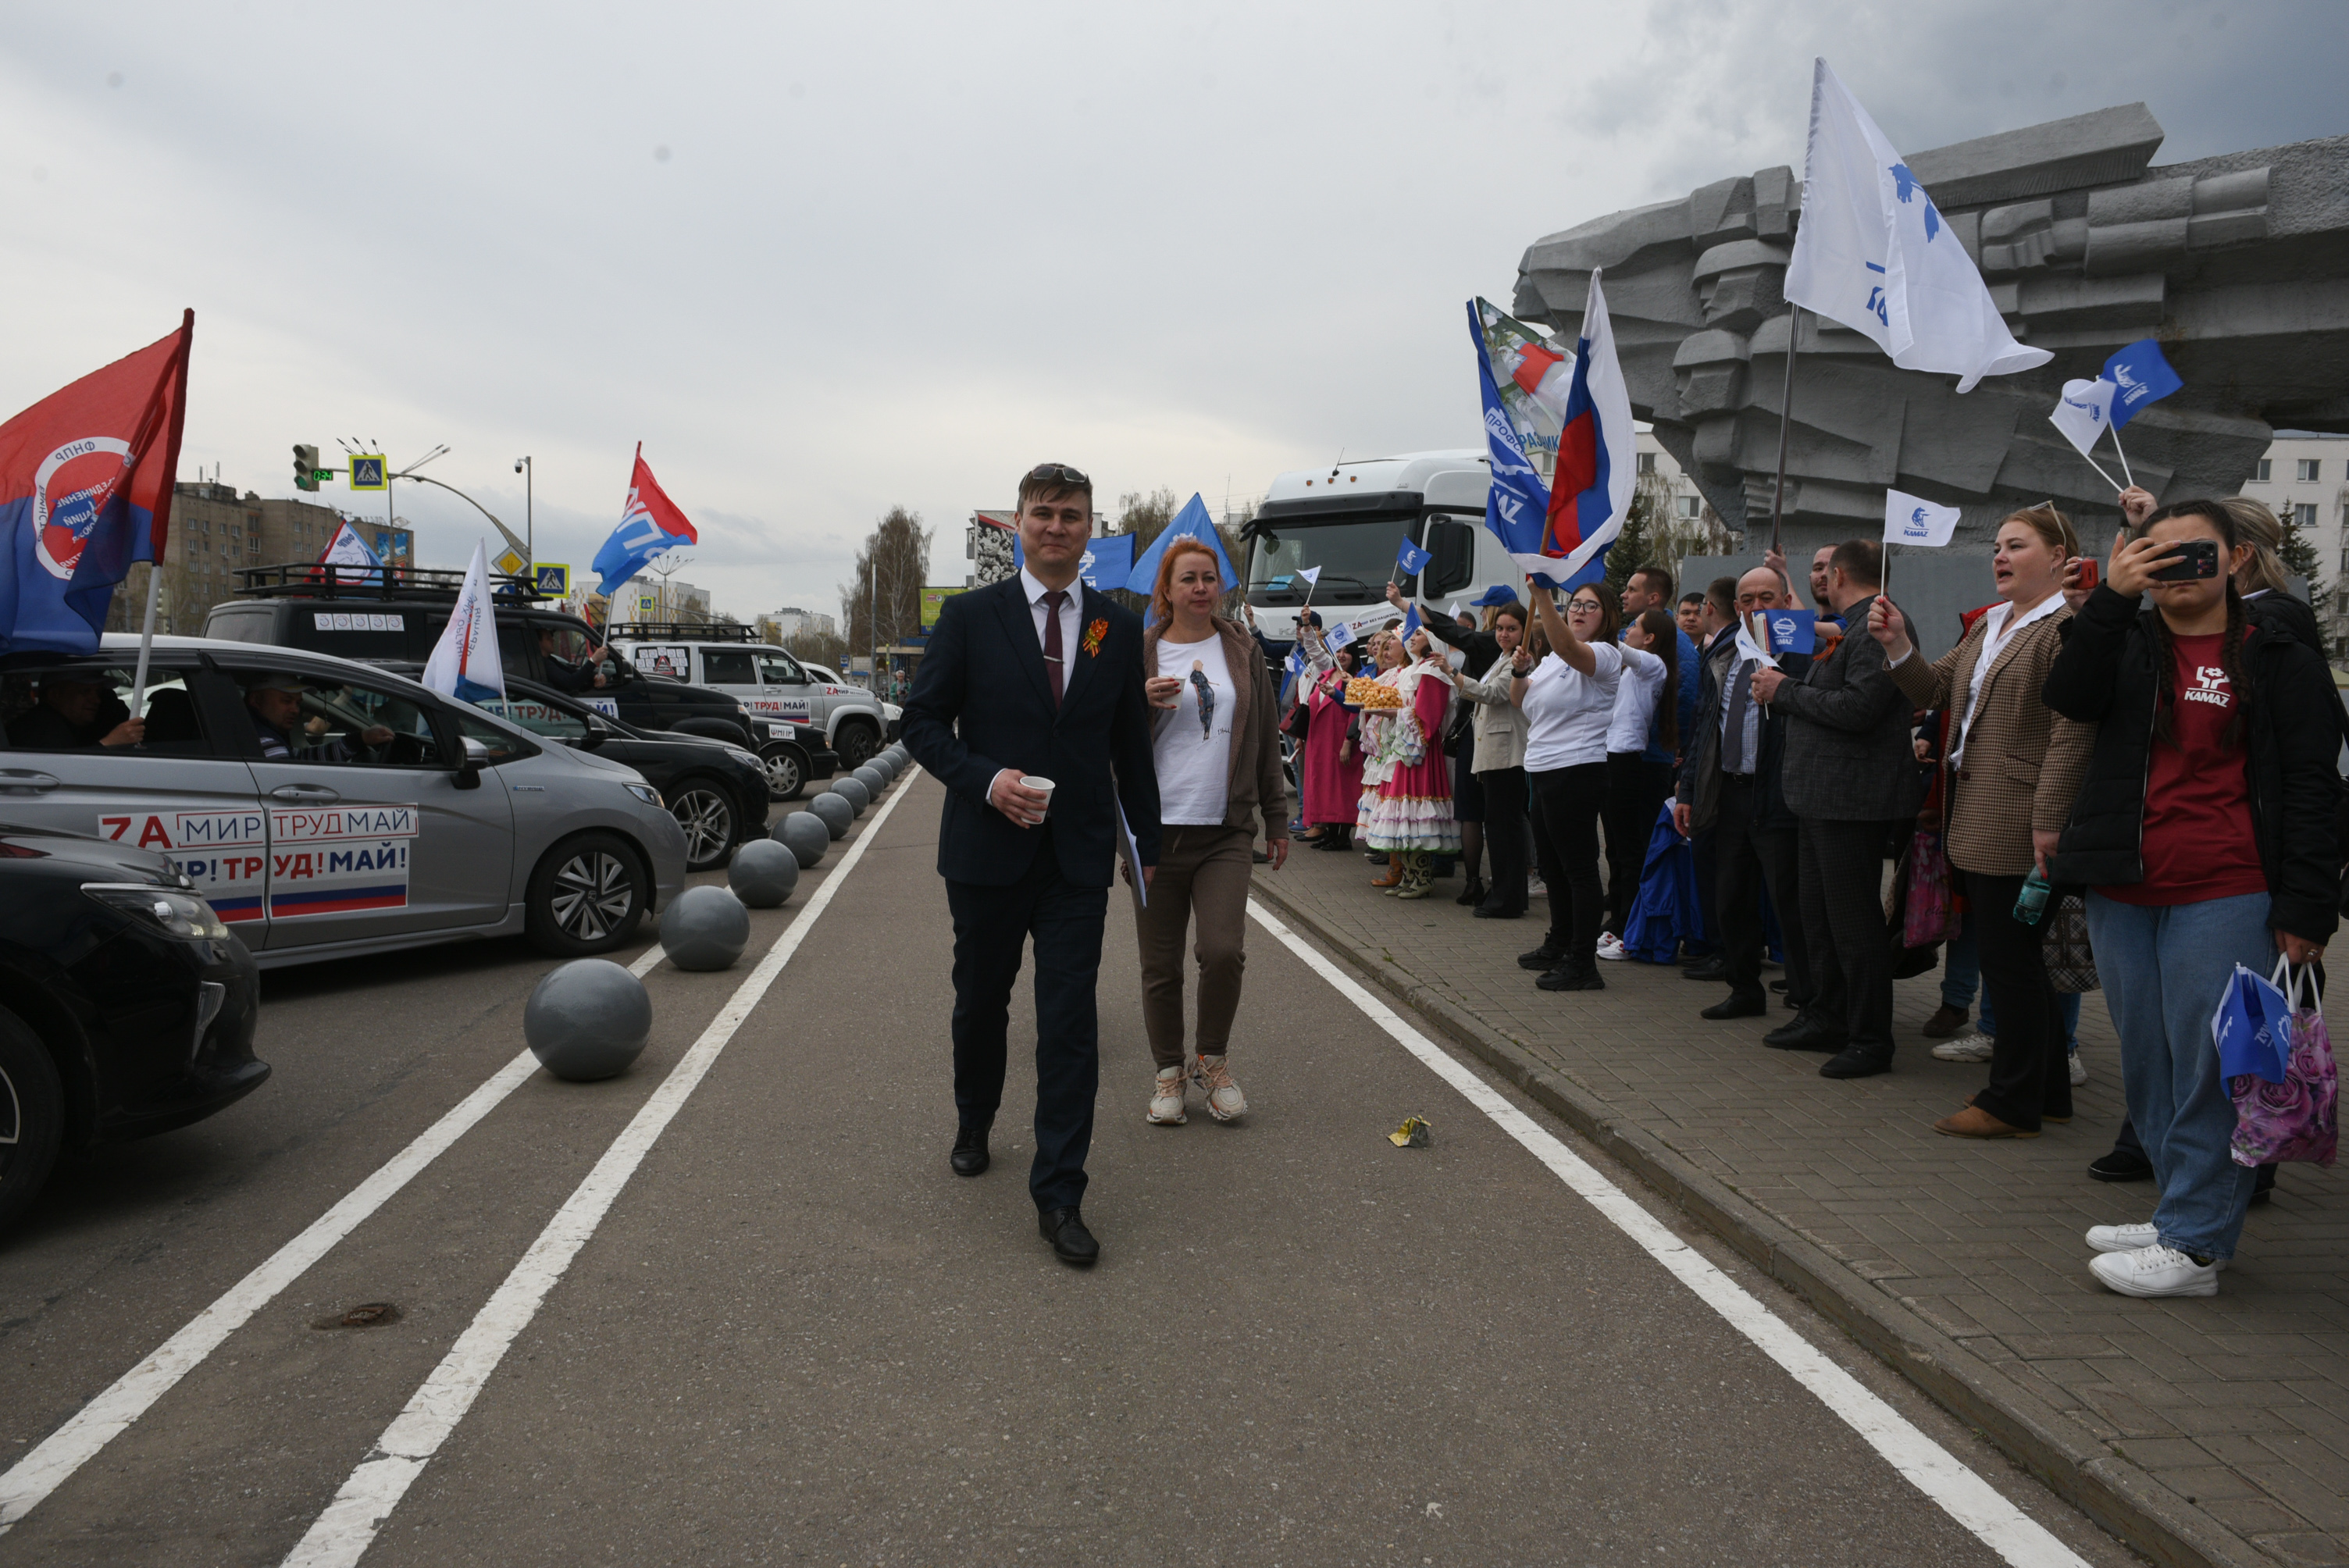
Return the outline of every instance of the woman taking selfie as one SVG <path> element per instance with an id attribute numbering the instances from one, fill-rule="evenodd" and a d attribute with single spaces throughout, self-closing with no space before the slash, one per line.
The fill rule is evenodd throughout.
<path id="1" fill-rule="evenodd" d="M 1526 841 L 1526 727 L 1523 715 L 1513 702 L 1516 656 L 1522 645 L 1528 614 L 1523 605 L 1511 601 L 1494 609 L 1491 630 L 1498 652 L 1475 680 L 1464 671 L 1457 680 L 1460 692 L 1474 707 L 1471 769 L 1484 793 L 1486 839 L 1492 862 L 1493 878 L 1487 898 L 1473 911 L 1477 918 L 1520 918 L 1528 908 L 1528 847 Z"/>
<path id="2" fill-rule="evenodd" d="M 1536 661 L 1524 650 L 1513 665 L 1513 696 L 1527 725 L 1526 761 L 1532 799 L 1536 847 L 1551 906 L 1550 924 L 1543 945 L 1519 957 L 1520 967 L 1544 970 L 1536 985 L 1547 991 L 1604 989 L 1594 958 L 1602 916 L 1599 824 L 1606 799 L 1608 735 L 1625 657 L 1614 637 L 1619 604 L 1601 584 L 1576 588 L 1562 616 L 1547 589 L 1530 592 L 1547 651 Z"/>
<path id="3" fill-rule="evenodd" d="M 1392 854 L 1390 878 L 1372 882 L 1404 899 L 1426 898 L 1433 890 L 1432 857 L 1453 853 L 1459 849 L 1458 829 L 1452 814 L 1448 762 L 1442 750 L 1442 734 L 1452 691 L 1449 668 L 1423 631 L 1415 633 L 1408 651 L 1396 633 L 1381 633 L 1375 650 L 1383 672 L 1380 682 L 1394 687 L 1400 706 L 1363 714 L 1364 737 L 1370 755 L 1365 769 L 1361 827 L 1369 848 Z"/>
<path id="4" fill-rule="evenodd" d="M 2126 1099 L 2161 1194 L 2151 1222 L 2091 1228 L 2092 1272 L 2111 1290 L 2136 1296 L 2212 1295 L 2239 1240 L 2256 1173 L 2230 1156 L 2236 1115 L 2211 1036 L 2211 1017 L 2238 963 L 2265 976 L 2280 951 L 2295 965 L 2316 962 L 2336 924 L 2342 861 L 2335 830 L 2339 699 L 2323 660 L 2285 631 L 2251 620 L 2233 582 L 2250 554 L 2222 503 L 2194 500 L 2155 511 L 2139 535 L 2118 537 L 2102 578 L 2070 624 L 2044 690 L 2046 703 L 2069 719 L 2100 725 L 2084 784 L 2050 867 L 2052 881 L 2085 886 L 2090 940 L 2120 1043 Z"/>
<path id="5" fill-rule="evenodd" d="M 1274 871 L 1286 862 L 1288 821 L 1274 690 L 1257 645 L 1244 627 L 1213 614 L 1225 591 L 1216 552 L 1187 537 L 1173 542 L 1161 561 L 1143 652 L 1163 826 L 1160 854 L 1146 904 L 1136 915 L 1144 1025 L 1157 1068 L 1146 1119 L 1156 1125 L 1184 1122 L 1186 1082 L 1197 1086 L 1214 1119 L 1226 1122 L 1246 1113 L 1247 1100 L 1226 1068 L 1226 1047 L 1241 991 L 1247 898 L 1259 820 Z M 1195 913 L 1199 975 L 1195 1059 L 1185 1061 L 1184 946 Z"/>
<path id="6" fill-rule="evenodd" d="M 2087 765 L 2096 729 L 2051 712 L 2040 696 L 2073 614 L 2061 591 L 2065 570 L 2078 551 L 2073 524 L 2050 504 L 2007 517 L 1996 531 L 1992 560 L 2000 603 L 1977 618 L 1957 646 L 1930 665 L 1916 656 L 1901 612 L 1882 595 L 1874 600 L 1866 629 L 1885 648 L 1893 681 L 1919 709 L 1950 710 L 1949 742 L 1941 765 L 1944 853 L 1961 883 L 1991 1006 L 1998 1021 L 1987 1086 L 1934 1128 L 1944 1135 L 1981 1139 L 2037 1137 L 2044 1119 L 2069 1121 L 2072 1107 L 2064 1015 L 2042 956 L 2042 923 L 2017 919 L 2014 908 L 2025 880 L 2054 850 Z"/>

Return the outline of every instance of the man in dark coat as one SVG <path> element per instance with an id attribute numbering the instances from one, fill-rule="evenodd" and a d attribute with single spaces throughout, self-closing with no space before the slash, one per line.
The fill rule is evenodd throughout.
<path id="1" fill-rule="evenodd" d="M 1030 1184 L 1042 1234 L 1063 1262 L 1090 1265 L 1100 1252 L 1081 1214 L 1098 1078 L 1097 975 L 1112 872 L 1130 825 L 1145 885 L 1156 862 L 1161 822 L 1138 617 L 1078 581 L 1091 527 L 1092 481 L 1072 468 L 1046 463 L 1021 480 L 1017 521 L 1026 563 L 1013 578 L 947 599 L 905 708 L 901 733 L 913 756 L 947 788 L 937 861 L 955 928 L 953 1041 L 958 1131 L 949 1162 L 957 1175 L 978 1176 L 990 1164 L 987 1139 L 1005 1082 L 1009 997 L 1028 940 L 1035 942 L 1038 1091 Z"/>
<path id="2" fill-rule="evenodd" d="M 1754 695 L 1788 717 L 1782 792 L 1799 822 L 1801 914 L 1812 971 L 1813 1004 L 1765 1041 L 1782 1048 L 1836 1051 L 1821 1076 L 1855 1078 L 1889 1070 L 1891 1061 L 1892 954 L 1881 903 L 1882 861 L 1894 823 L 1912 822 L 1923 792 L 1911 742 L 1911 705 L 1891 679 L 1882 645 L 1864 634 L 1845 635 L 1832 653 L 1816 659 L 1801 682 L 1764 668 L 1754 677 Z M 1855 539 L 1836 547 L 1827 563 L 1827 603 L 1847 626 L 1863 628 L 1881 582 L 1881 545 Z"/>

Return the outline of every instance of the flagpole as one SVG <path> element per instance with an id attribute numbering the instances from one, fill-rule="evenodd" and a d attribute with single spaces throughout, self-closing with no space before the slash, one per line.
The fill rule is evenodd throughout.
<path id="1" fill-rule="evenodd" d="M 2118 425 L 2108 422 L 2108 427 L 2120 461 L 2130 488 L 2134 488 L 2134 480 L 2118 434 Z"/>
<path id="2" fill-rule="evenodd" d="M 1771 518 L 1771 552 L 1781 552 L 1781 528 L 1783 495 L 1787 457 L 1795 364 L 1802 306 L 1795 305 L 1790 308 L 1789 336 L 1782 389 L 1782 410 Z"/>
<path id="3" fill-rule="evenodd" d="M 133 717 L 138 717 L 142 708 L 156 617 L 162 562 L 151 561 L 141 637 L 134 678 L 134 686 L 129 710 Z"/>

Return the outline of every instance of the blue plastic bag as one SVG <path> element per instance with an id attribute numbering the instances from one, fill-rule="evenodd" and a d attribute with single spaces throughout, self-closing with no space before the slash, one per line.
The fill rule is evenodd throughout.
<path id="1" fill-rule="evenodd" d="M 2212 1036 L 2219 1050 L 2221 1077 L 2231 1078 L 2250 1074 L 2273 1085 L 2285 1083 L 2292 1046 L 2292 1006 L 2272 976 L 2265 979 L 2239 963 L 2225 986 L 2211 1022 Z M 2280 976 L 2286 971 L 2281 959 L 2274 975 Z"/>

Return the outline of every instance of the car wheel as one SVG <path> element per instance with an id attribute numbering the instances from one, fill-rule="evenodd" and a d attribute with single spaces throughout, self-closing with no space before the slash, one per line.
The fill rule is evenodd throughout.
<path id="1" fill-rule="evenodd" d="M 788 800 L 800 798 L 806 789 L 808 770 L 806 759 L 797 748 L 782 742 L 770 744 L 761 754 L 761 761 L 767 777 L 771 799 Z"/>
<path id="2" fill-rule="evenodd" d="M 666 804 L 686 835 L 688 870 L 698 872 L 723 867 L 735 841 L 738 810 L 730 791 L 719 782 L 707 778 L 693 778 L 672 785 L 674 793 L 665 792 Z"/>
<path id="3" fill-rule="evenodd" d="M 833 741 L 833 747 L 840 758 L 839 772 L 850 773 L 865 763 L 879 748 L 877 732 L 869 723 L 853 722 L 843 725 Z"/>
<path id="4" fill-rule="evenodd" d="M 625 944 L 631 938 L 650 901 L 650 879 L 635 851 L 616 834 L 591 831 L 564 841 L 547 853 L 533 872 L 526 894 L 526 927 L 533 943 L 545 953 L 566 959 L 604 954 Z"/>
<path id="5" fill-rule="evenodd" d="M 55 1065 L 41 1039 L 14 1014 L 0 1008 L 0 1233 L 5 1233 L 30 1206 L 43 1188 L 57 1161 L 63 1132 L 64 1096 Z"/>

